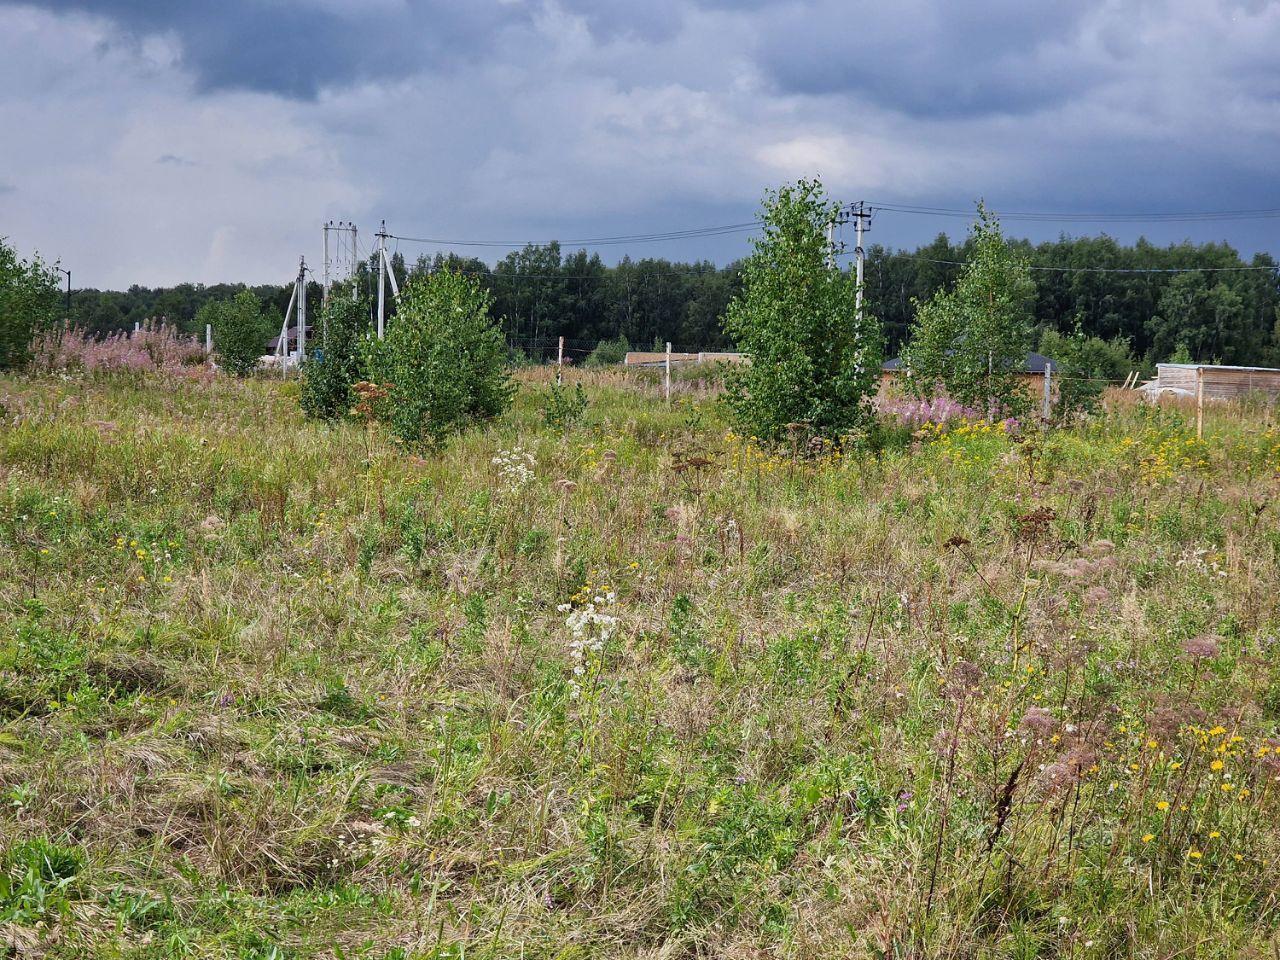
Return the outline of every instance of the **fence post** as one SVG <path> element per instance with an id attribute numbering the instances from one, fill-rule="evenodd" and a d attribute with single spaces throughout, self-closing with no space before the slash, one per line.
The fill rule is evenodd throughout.
<path id="1" fill-rule="evenodd" d="M 1201 439 L 1203 435 L 1203 401 L 1204 397 L 1203 386 L 1203 367 L 1197 367 L 1196 372 L 1196 419 L 1197 439 Z"/>
<path id="2" fill-rule="evenodd" d="M 671 358 L 672 344 L 666 341 L 665 372 L 665 398 L 669 403 L 671 395 Z"/>
<path id="3" fill-rule="evenodd" d="M 1051 389 L 1052 366 L 1051 362 L 1046 361 L 1044 375 L 1044 391 L 1042 407 L 1042 419 L 1047 422 L 1051 419 Z"/>
<path id="4" fill-rule="evenodd" d="M 205 352 L 207 356 L 211 355 L 213 351 L 212 336 L 212 323 L 206 323 L 205 340 Z"/>
<path id="5" fill-rule="evenodd" d="M 557 373 L 557 386 L 562 382 L 562 373 L 565 337 L 560 335 L 558 342 Z"/>

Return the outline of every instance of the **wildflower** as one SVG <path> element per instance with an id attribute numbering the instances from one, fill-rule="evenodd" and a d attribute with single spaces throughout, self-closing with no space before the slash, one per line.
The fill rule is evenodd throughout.
<path id="1" fill-rule="evenodd" d="M 1144 844 L 1149 843 L 1155 838 L 1155 835 L 1151 833 L 1147 833 L 1142 836 L 1141 840 Z"/>
<path id="2" fill-rule="evenodd" d="M 1218 656 L 1220 649 L 1220 645 L 1217 639 L 1206 635 L 1202 635 L 1184 640 L 1181 646 L 1183 654 L 1192 659 L 1208 659 Z"/>
<path id="3" fill-rule="evenodd" d="M 1189 850 L 1187 855 L 1189 859 L 1197 860 L 1201 859 L 1203 855 L 1201 851 L 1194 849 Z"/>
<path id="4" fill-rule="evenodd" d="M 1056 728 L 1057 722 L 1050 711 L 1044 708 L 1035 706 L 1028 708 L 1022 719 L 1021 728 L 1038 736 L 1047 736 Z"/>
<path id="5" fill-rule="evenodd" d="M 1161 811 L 1167 811 L 1170 805 L 1168 801 L 1162 800 L 1156 803 L 1157 809 Z"/>
<path id="6" fill-rule="evenodd" d="M 1224 762 L 1220 759 L 1216 759 L 1211 762 L 1210 766 L 1211 770 L 1217 771 L 1222 770 L 1224 766 Z"/>
<path id="7" fill-rule="evenodd" d="M 514 492 L 533 480 L 536 461 L 532 454 L 517 446 L 509 450 L 503 450 L 490 461 L 497 469 L 499 479 L 503 484 L 506 492 Z M 568 493 L 570 490 L 562 488 L 562 492 Z"/>

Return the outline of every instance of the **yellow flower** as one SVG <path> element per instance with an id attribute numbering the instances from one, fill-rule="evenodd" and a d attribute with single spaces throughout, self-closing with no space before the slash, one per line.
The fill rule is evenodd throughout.
<path id="1" fill-rule="evenodd" d="M 1214 830 L 1209 833 L 1209 839 L 1215 839 L 1221 837 L 1220 831 Z"/>
<path id="2" fill-rule="evenodd" d="M 1189 851 L 1187 855 L 1189 859 L 1199 860 L 1202 856 L 1202 852 L 1194 848 Z"/>
<path id="3" fill-rule="evenodd" d="M 1221 790 L 1225 792 L 1229 792 L 1234 790 L 1234 784 L 1228 783 L 1223 783 L 1221 786 Z"/>
<path id="4" fill-rule="evenodd" d="M 1222 760 L 1218 759 L 1213 760 L 1210 765 L 1212 770 L 1217 771 L 1223 769 L 1224 764 Z"/>
<path id="5" fill-rule="evenodd" d="M 1143 843 L 1150 843 L 1154 839 L 1155 835 L 1151 833 L 1148 833 L 1143 835 L 1141 839 Z"/>
<path id="6" fill-rule="evenodd" d="M 1161 800 L 1157 802 L 1156 806 L 1158 810 L 1163 811 L 1168 810 L 1170 805 L 1168 801 Z"/>

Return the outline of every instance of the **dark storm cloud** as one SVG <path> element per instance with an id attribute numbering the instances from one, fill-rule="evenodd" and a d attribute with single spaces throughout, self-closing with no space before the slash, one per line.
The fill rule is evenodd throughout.
<path id="1" fill-rule="evenodd" d="M 59 12 L 77 11 L 106 17 L 134 36 L 171 32 L 180 40 L 184 64 L 191 70 L 201 90 L 241 89 L 270 92 L 301 99 L 314 97 L 322 87 L 397 78 L 425 69 L 446 67 L 478 58 L 503 28 L 528 21 L 526 9 L 520 5 L 451 2 L 446 0 L 392 6 L 381 4 L 324 5 L 293 0 L 227 0 L 215 4 L 138 0 L 37 0 L 36 6 Z"/>
<path id="2" fill-rule="evenodd" d="M 0 140 L 0 186 L 6 232 L 73 260 L 101 284 L 275 278 L 293 271 L 297 253 L 314 249 L 320 219 L 355 219 L 364 228 L 386 218 L 408 236 L 540 238 L 629 234 L 739 221 L 751 215 L 764 188 L 818 174 L 837 198 L 964 208 L 981 195 L 998 211 L 1163 212 L 1280 206 L 1273 168 L 1280 136 L 1280 0 L 985 0 L 898 0 L 891 6 L 859 0 L 187 0 L 0 0 L 0 128 L 25 134 Z M 1010 220 L 1009 230 L 1037 238 L 1112 228 L 1121 239 L 1229 239 L 1247 250 L 1275 247 L 1269 220 L 1192 223 L 1060 223 Z M 962 236 L 967 220 L 884 213 L 875 222 L 872 241 L 909 246 L 944 230 Z M 743 235 L 604 250 L 605 255 L 733 258 L 747 250 Z"/>
<path id="3" fill-rule="evenodd" d="M 1020 113 L 1069 100 L 1099 78 L 1096 70 L 1082 69 L 1070 50 L 1083 19 L 1096 2 L 1047 3 L 998 0 L 981 4 L 912 1 L 887 7 L 880 4 L 819 1 L 777 10 L 759 35 L 757 54 L 762 69 L 781 93 L 856 94 L 889 109 L 920 117 L 971 116 L 992 113 Z"/>

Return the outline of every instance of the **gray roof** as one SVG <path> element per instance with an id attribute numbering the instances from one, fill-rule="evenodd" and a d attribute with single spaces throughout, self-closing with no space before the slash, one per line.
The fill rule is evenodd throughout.
<path id="1" fill-rule="evenodd" d="M 287 334 L 288 342 L 288 348 L 293 349 L 296 345 L 298 330 L 297 325 L 288 328 Z M 272 352 L 277 351 L 281 338 L 278 334 L 267 341 L 267 351 Z M 311 322 L 306 324 L 306 334 L 309 340 L 311 338 L 314 330 L 314 326 Z"/>

